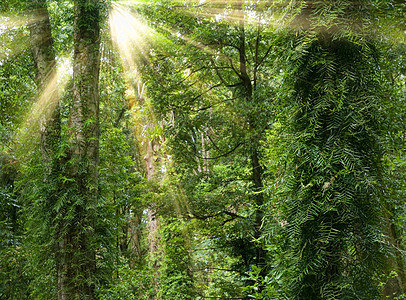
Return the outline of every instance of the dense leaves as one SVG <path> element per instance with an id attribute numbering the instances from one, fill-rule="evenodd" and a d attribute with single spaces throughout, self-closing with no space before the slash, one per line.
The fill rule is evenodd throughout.
<path id="1" fill-rule="evenodd" d="M 1 5 L 0 92 L 0 299 L 333 299 L 402 299 L 406 286 L 404 267 L 405 125 L 405 4 L 401 1 L 114 1 L 76 0 L 27 2 L 6 0 Z M 34 34 L 49 13 L 50 32 Z M 54 81 L 41 72 L 46 69 L 57 75 L 56 65 L 60 76 Z M 40 66 L 38 53 L 43 51 L 49 59 Z M 34 5 L 45 7 L 40 16 Z M 73 68 L 67 66 L 73 57 Z"/>

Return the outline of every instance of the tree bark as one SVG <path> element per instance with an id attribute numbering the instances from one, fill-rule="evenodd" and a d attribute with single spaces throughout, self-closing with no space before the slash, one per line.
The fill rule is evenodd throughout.
<path id="1" fill-rule="evenodd" d="M 382 293 L 384 299 L 394 299 L 402 295 L 406 290 L 406 284 L 405 267 L 401 251 L 402 251 L 401 239 L 398 234 L 396 227 L 391 216 L 390 216 L 388 212 L 385 216 L 386 225 L 387 229 L 386 235 L 388 244 L 393 248 L 393 256 L 389 258 L 387 263 L 390 271 L 395 271 L 396 275 L 390 278 L 384 287 Z M 393 214 L 393 209 L 391 209 L 390 213 Z"/>
<path id="2" fill-rule="evenodd" d="M 75 200 L 70 203 L 70 208 L 74 215 L 74 221 L 69 223 L 67 232 L 64 240 L 65 246 L 64 264 L 66 268 L 66 279 L 68 287 L 63 293 L 63 299 L 95 299 L 96 257 L 94 242 L 96 210 L 98 195 L 99 131 L 99 89 L 98 85 L 100 62 L 99 64 L 100 0 L 74 0 L 74 47 L 73 70 L 73 98 L 68 125 L 69 143 L 69 153 L 70 162 L 67 175 L 73 180 L 67 186 L 74 194 Z"/>
<path id="3" fill-rule="evenodd" d="M 56 81 L 57 80 L 56 61 L 53 46 L 53 42 L 51 30 L 51 26 L 45 0 L 34 0 L 31 5 L 35 16 L 36 21 L 30 28 L 30 39 L 33 56 L 37 71 L 38 98 L 43 98 L 41 105 L 44 105 L 42 115 L 40 121 L 41 149 L 43 162 L 46 167 L 48 175 L 51 173 L 51 166 L 53 154 L 55 153 L 60 141 L 60 119 L 59 100 Z"/>
<path id="4" fill-rule="evenodd" d="M 262 246 L 258 241 L 262 234 L 262 226 L 263 212 L 262 207 L 264 203 L 264 198 L 262 193 L 263 185 L 263 170 L 260 164 L 258 150 L 259 146 L 259 142 L 256 136 L 255 116 L 250 113 L 248 119 L 251 137 L 250 138 L 250 150 L 249 148 L 252 170 L 252 181 L 254 189 L 254 197 L 256 208 L 255 212 L 254 233 L 256 256 L 255 264 L 261 268 L 260 276 L 266 276 L 265 268 L 266 264 L 265 257 L 265 251 Z M 242 81 L 244 88 L 244 100 L 251 103 L 254 101 L 253 96 L 253 85 L 247 69 L 246 48 L 245 26 L 243 6 L 242 0 L 239 6 L 240 12 L 239 20 L 240 30 L 239 61 L 240 78 Z M 253 69 L 256 70 L 258 66 L 256 64 Z M 263 287 L 259 286 L 260 292 Z M 257 41 L 257 46 L 258 48 L 259 41 Z"/>
<path id="5" fill-rule="evenodd" d="M 42 163 L 45 169 L 44 176 L 44 184 L 51 184 L 50 175 L 55 172 L 58 164 L 55 155 L 61 139 L 61 126 L 59 102 L 59 97 L 57 89 L 57 75 L 56 64 L 50 20 L 45 0 L 32 0 L 31 7 L 36 21 L 30 28 L 30 40 L 33 57 L 37 72 L 36 76 L 38 95 L 38 101 L 43 100 L 41 104 L 45 105 L 39 121 L 41 144 Z M 60 242 L 59 237 L 61 227 L 59 223 L 57 227 L 54 239 L 53 255 L 56 263 L 56 267 L 57 296 L 59 300 L 64 299 L 63 292 L 66 289 L 64 277 L 64 266 L 61 258 L 64 251 L 64 243 Z M 55 199 L 55 195 L 46 195 L 46 201 L 52 205 Z M 54 221 L 50 220 L 51 224 Z"/>

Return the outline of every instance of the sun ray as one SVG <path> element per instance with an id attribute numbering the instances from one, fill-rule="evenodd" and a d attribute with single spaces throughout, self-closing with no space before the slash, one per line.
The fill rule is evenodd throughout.
<path id="1" fill-rule="evenodd" d="M 205 19 L 211 22 L 224 22 L 234 26 L 251 25 L 259 25 L 277 28 L 286 27 L 288 23 L 286 17 L 286 13 L 288 5 L 285 2 L 269 4 L 269 2 L 261 1 L 251 1 L 254 3 L 248 3 L 242 5 L 241 1 L 228 1 L 199 1 L 189 0 L 192 5 L 182 6 L 175 6 L 175 9 L 178 9 L 185 13 L 193 16 L 199 19 Z"/>
<path id="2" fill-rule="evenodd" d="M 43 15 L 31 13 L 25 16 L 17 15 L 8 15 L 4 14 L 0 15 L 0 61 L 11 58 L 25 51 L 30 47 L 29 36 L 29 32 L 28 27 L 36 23 L 44 21 L 47 17 Z"/>
<path id="3" fill-rule="evenodd" d="M 42 89 L 36 98 L 36 102 L 32 106 L 30 110 L 22 123 L 19 133 L 17 137 L 18 145 L 24 149 L 21 150 L 31 149 L 31 147 L 36 141 L 39 133 L 43 130 L 45 125 L 50 118 L 52 114 L 59 104 L 60 96 L 64 91 L 67 84 L 71 77 L 71 62 L 71 58 L 66 57 L 59 59 L 60 62 L 58 66 L 53 66 L 46 76 L 46 79 Z"/>
<path id="4" fill-rule="evenodd" d="M 140 17 L 128 10 L 122 5 L 114 3 L 109 14 L 109 23 L 112 40 L 115 47 L 118 51 L 122 59 L 123 67 L 126 72 L 132 72 L 136 71 L 138 63 L 142 61 L 148 61 L 149 52 L 154 41 L 155 32 L 142 21 Z"/>
<path id="5" fill-rule="evenodd" d="M 7 31 L 19 28 L 24 26 L 28 26 L 41 21 L 45 20 L 46 16 L 44 15 L 37 14 L 33 13 L 28 14 L 30 15 L 20 16 L 22 15 L 0 14 L 0 34 Z"/>
<path id="6" fill-rule="evenodd" d="M 142 134 L 143 125 L 139 123 L 138 109 L 143 105 L 143 97 L 144 85 L 140 80 L 138 70 L 141 65 L 149 64 L 149 59 L 152 50 L 160 36 L 151 28 L 135 13 L 130 10 L 132 9 L 116 2 L 113 4 L 109 14 L 109 24 L 112 42 L 114 48 L 118 53 L 121 59 L 121 63 L 124 73 L 124 78 L 126 82 L 126 97 L 132 116 L 132 120 L 134 123 L 134 130 L 138 130 L 138 134 Z M 135 1 L 124 1 L 133 3 Z"/>

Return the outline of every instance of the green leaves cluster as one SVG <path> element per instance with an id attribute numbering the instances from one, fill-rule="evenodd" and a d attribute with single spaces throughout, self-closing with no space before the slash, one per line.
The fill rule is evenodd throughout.
<path id="1" fill-rule="evenodd" d="M 136 1 L 121 5 L 155 30 L 147 33 L 133 33 L 143 37 L 143 53 L 134 58 L 138 74 L 127 74 L 106 26 L 101 33 L 100 108 L 100 136 L 85 139 L 85 143 L 99 142 L 98 177 L 91 177 L 92 159 L 74 157 L 69 138 L 75 128 L 69 126 L 74 84 L 70 83 L 60 104 L 62 129 L 51 162 L 44 163 L 39 139 L 33 139 L 28 150 L 15 153 L 11 142 L 18 143 L 16 131 L 36 89 L 33 83 L 34 65 L 28 49 L 11 55 L 14 43 L 29 44 L 26 27 L 11 30 L 8 37 L 1 31 L 6 47 L 0 58 L 0 163 L 1 170 L 0 191 L 0 269 L 6 271 L 0 277 L 0 297 L 46 299 L 57 298 L 60 263 L 71 254 L 77 271 L 95 262 L 94 277 L 82 272 L 75 273 L 71 282 L 95 288 L 100 299 L 195 299 L 204 298 L 275 299 L 377 299 L 382 296 L 399 297 L 406 287 L 395 284 L 404 280 L 404 192 L 405 178 L 404 135 L 405 61 L 403 4 L 398 1 Z M 60 57 L 73 52 L 74 1 L 48 1 L 56 55 Z M 88 22 L 107 12 L 108 1 L 75 1 L 86 14 L 75 32 L 86 31 Z M 93 117 L 83 121 L 83 131 L 90 132 L 99 122 Z M 20 4 L 7 0 L 0 8 L 20 11 Z M 80 245 L 80 252 L 62 247 L 66 244 Z M 90 74 L 84 88 L 99 74 Z M 397 29 L 389 35 L 388 30 L 394 23 Z M 90 191 L 99 192 L 97 200 Z"/>

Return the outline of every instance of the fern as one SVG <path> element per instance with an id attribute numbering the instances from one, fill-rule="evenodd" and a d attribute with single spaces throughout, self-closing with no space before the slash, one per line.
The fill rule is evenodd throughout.
<path id="1" fill-rule="evenodd" d="M 286 142 L 288 152 L 292 159 L 285 172 L 290 175 L 285 187 L 288 192 L 288 197 L 285 202 L 284 213 L 288 224 L 286 228 L 290 249 L 291 265 L 294 274 L 289 287 L 293 299 L 374 299 L 378 296 L 377 285 L 372 281 L 380 266 L 372 260 L 379 261 L 381 245 L 379 235 L 379 218 L 380 196 L 377 188 L 381 171 L 382 152 L 377 138 L 381 133 L 380 123 L 375 119 L 379 113 L 377 109 L 380 99 L 375 93 L 377 83 L 375 73 L 368 67 L 375 61 L 372 52 L 349 40 L 328 38 L 324 32 L 310 42 L 299 45 L 294 68 L 291 74 L 287 74 L 287 81 L 295 91 L 293 95 L 285 98 L 293 116 L 287 122 L 290 133 Z M 328 12 L 319 10 L 320 15 Z"/>

